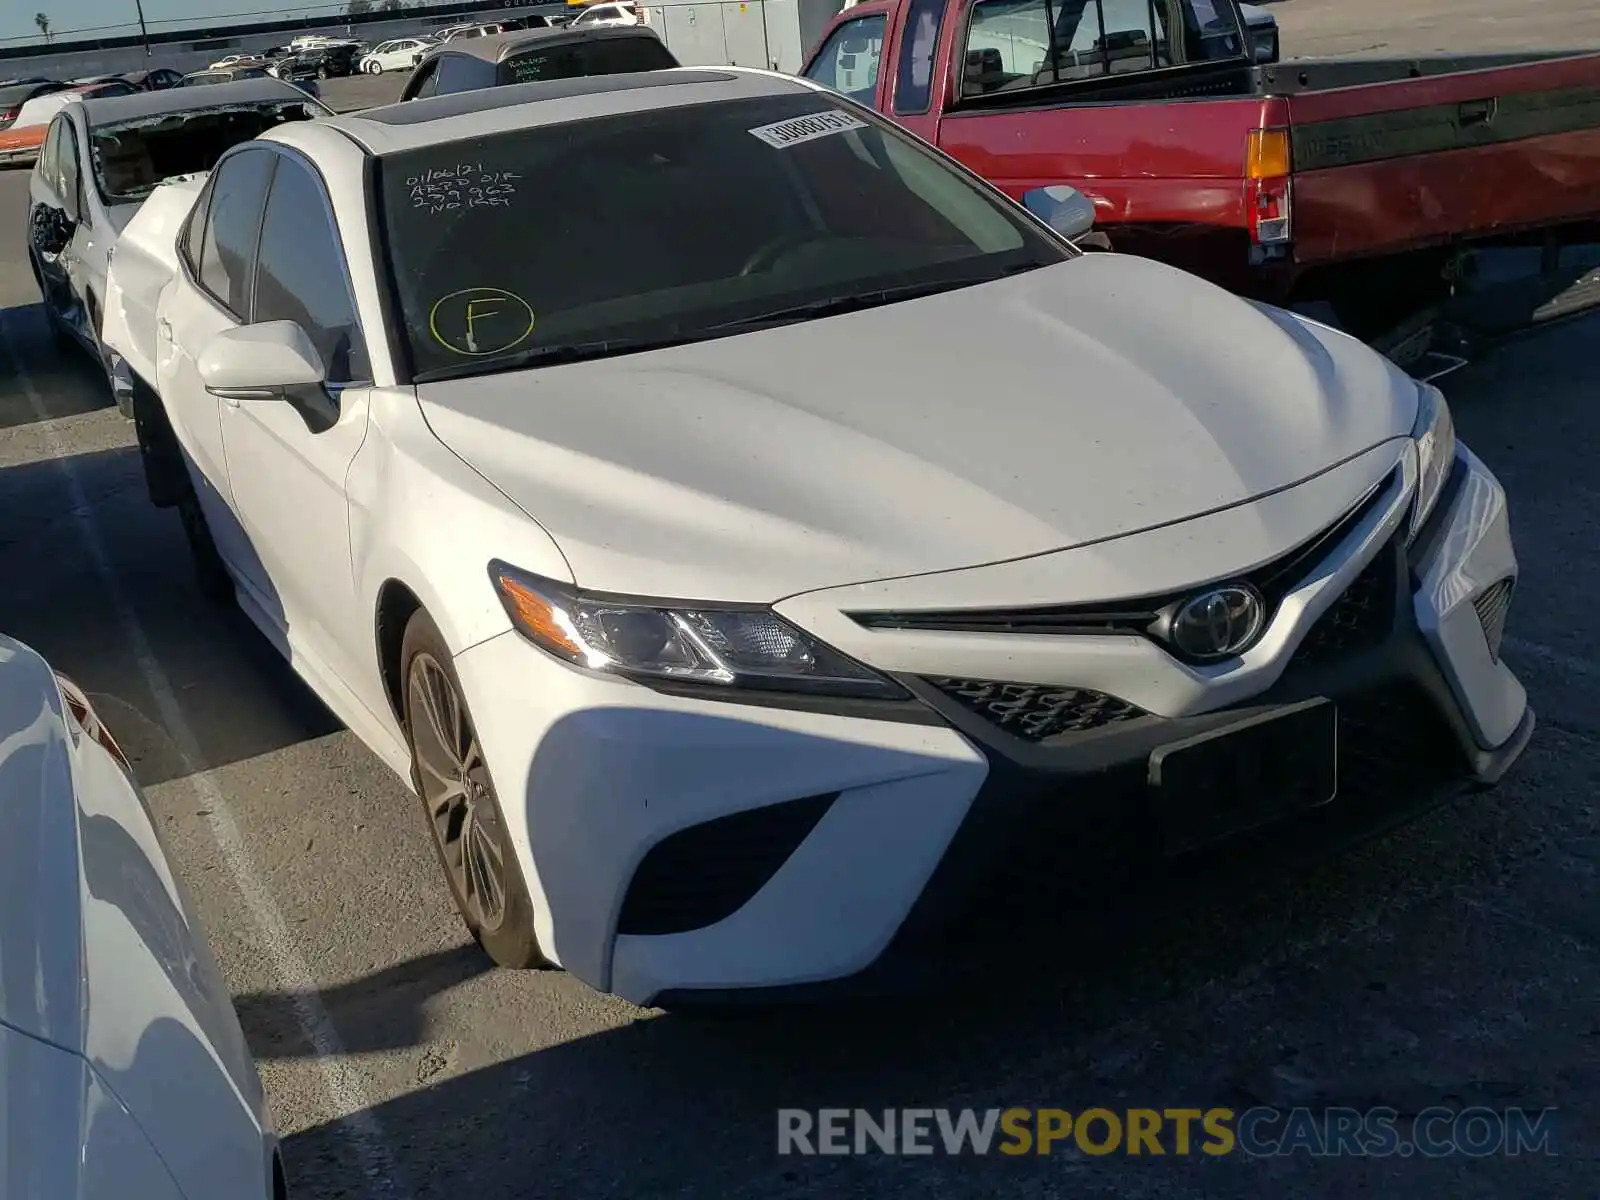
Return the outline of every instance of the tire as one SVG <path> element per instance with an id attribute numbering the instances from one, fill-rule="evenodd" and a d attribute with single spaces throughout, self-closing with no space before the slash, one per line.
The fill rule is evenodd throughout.
<path id="1" fill-rule="evenodd" d="M 319 67 L 316 74 L 318 79 L 322 81 L 326 81 L 332 77 L 331 71 L 326 67 Z"/>
<path id="2" fill-rule="evenodd" d="M 377 76 L 383 74 L 383 67 L 378 61 L 370 61 L 364 68 L 367 74 Z"/>
<path id="3" fill-rule="evenodd" d="M 436 625 L 424 610 L 414 613 L 403 634 L 401 654 L 404 729 L 412 762 L 412 778 L 451 895 L 468 930 L 495 964 L 512 970 L 551 966 L 539 946 L 533 923 L 533 907 L 499 804 L 453 664 L 453 659 Z"/>
<path id="4" fill-rule="evenodd" d="M 207 600 L 220 607 L 231 606 L 236 602 L 236 588 L 216 546 L 197 496 L 192 489 L 179 502 L 177 506 L 191 553 L 200 590 Z"/>

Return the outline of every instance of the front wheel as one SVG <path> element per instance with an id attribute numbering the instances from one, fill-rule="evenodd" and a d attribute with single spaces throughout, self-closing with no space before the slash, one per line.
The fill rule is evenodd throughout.
<path id="1" fill-rule="evenodd" d="M 432 619 L 421 609 L 409 621 L 402 642 L 405 732 L 411 750 L 413 783 L 425 810 L 433 841 L 454 900 L 466 926 L 492 960 L 504 968 L 525 969 L 551 965 L 539 947 L 533 924 L 533 907 L 502 814 L 499 802 L 447 648 Z"/>
<path id="2" fill-rule="evenodd" d="M 376 76 L 383 72 L 383 66 L 378 61 L 370 61 L 365 65 L 365 69 L 368 74 Z"/>

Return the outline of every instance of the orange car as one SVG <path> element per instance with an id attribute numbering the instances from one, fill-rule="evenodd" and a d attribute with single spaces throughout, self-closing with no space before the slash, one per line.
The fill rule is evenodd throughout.
<path id="1" fill-rule="evenodd" d="M 36 160 L 52 118 L 67 103 L 73 100 L 132 94 L 141 90 L 122 78 L 74 87 L 56 82 L 39 81 L 15 85 L 0 90 L 0 164 L 25 164 Z"/>

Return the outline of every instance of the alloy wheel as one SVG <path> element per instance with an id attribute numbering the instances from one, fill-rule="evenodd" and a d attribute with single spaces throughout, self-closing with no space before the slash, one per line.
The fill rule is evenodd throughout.
<path id="1" fill-rule="evenodd" d="M 429 814 L 447 871 L 471 920 L 481 932 L 493 932 L 506 920 L 507 894 L 501 816 L 475 731 L 450 678 L 432 654 L 418 653 L 412 661 L 408 681 L 409 712 L 418 786 Z"/>

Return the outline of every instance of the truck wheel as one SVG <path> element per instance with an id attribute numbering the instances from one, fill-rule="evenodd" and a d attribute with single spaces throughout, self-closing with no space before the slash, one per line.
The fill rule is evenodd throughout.
<path id="1" fill-rule="evenodd" d="M 225 566 L 216 546 L 197 496 L 191 488 L 177 506 L 194 563 L 198 585 L 205 598 L 220 607 L 233 605 L 237 599 L 235 585 Z"/>
<path id="2" fill-rule="evenodd" d="M 495 964 L 516 970 L 551 966 L 540 949 L 533 925 L 533 907 L 453 664 L 453 658 L 430 615 L 419 609 L 407 624 L 401 646 L 404 728 L 411 754 L 413 785 L 423 804 L 432 839 L 453 898 L 467 928 Z"/>

